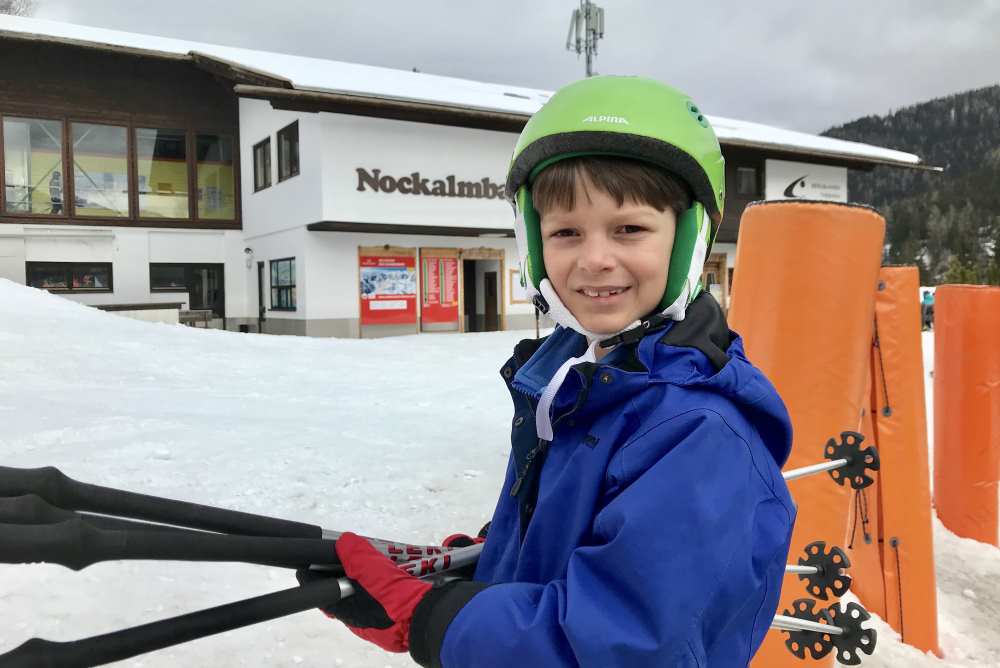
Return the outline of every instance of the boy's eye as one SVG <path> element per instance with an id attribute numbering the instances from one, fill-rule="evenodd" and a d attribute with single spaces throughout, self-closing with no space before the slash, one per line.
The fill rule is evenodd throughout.
<path id="1" fill-rule="evenodd" d="M 632 234 L 642 232 L 645 228 L 639 225 L 624 225 L 619 228 L 622 233 L 628 234 Z"/>
<path id="2" fill-rule="evenodd" d="M 553 231 L 550 235 L 552 237 L 569 237 L 575 235 L 575 231 L 571 229 L 565 228 L 567 229 L 561 229 Z"/>

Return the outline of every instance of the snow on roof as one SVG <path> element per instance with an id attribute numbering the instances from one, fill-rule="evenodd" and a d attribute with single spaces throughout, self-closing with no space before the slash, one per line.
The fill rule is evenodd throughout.
<path id="1" fill-rule="evenodd" d="M 464 108 L 530 115 L 537 111 L 551 95 L 549 91 L 350 63 L 182 40 L 22 17 L 0 16 L 0 38 L 14 35 L 44 39 L 72 40 L 93 45 L 135 49 L 155 55 L 187 56 L 202 54 L 289 81 L 296 90 L 351 94 L 398 100 L 449 105 Z M 709 116 L 721 143 L 795 152 L 827 157 L 906 166 L 922 166 L 922 160 L 916 155 L 866 144 L 835 139 L 738 120 Z"/>

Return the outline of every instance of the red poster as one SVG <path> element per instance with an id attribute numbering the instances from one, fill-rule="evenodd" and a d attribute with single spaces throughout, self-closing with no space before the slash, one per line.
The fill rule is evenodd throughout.
<path id="1" fill-rule="evenodd" d="M 426 323 L 448 323 L 457 322 L 459 317 L 458 302 L 458 262 L 456 257 L 445 257 L 422 256 L 422 321 Z"/>
<path id="2" fill-rule="evenodd" d="M 416 323 L 416 283 L 415 258 L 411 256 L 360 256 L 361 325 L 392 325 Z"/>

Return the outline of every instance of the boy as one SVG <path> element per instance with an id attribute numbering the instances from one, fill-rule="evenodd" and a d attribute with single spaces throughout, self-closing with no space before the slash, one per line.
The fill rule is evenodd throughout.
<path id="1" fill-rule="evenodd" d="M 699 287 L 703 263 L 722 217 L 724 167 L 718 143 L 706 119 L 685 95 L 652 80 L 630 77 L 596 77 L 564 87 L 528 122 L 517 144 L 507 182 L 508 195 L 516 200 L 518 241 L 527 290 L 558 325 L 549 338 L 521 341 L 501 373 L 513 396 L 512 451 L 506 479 L 474 578 L 435 586 L 404 574 L 353 533 L 340 538 L 336 548 L 348 576 L 358 582 L 359 595 L 341 601 L 334 613 L 357 634 L 391 651 L 409 651 L 418 665 L 447 667 L 676 666 L 745 667 L 770 626 L 777 604 L 795 512 L 780 471 L 792 444 L 789 417 L 771 384 L 745 359 L 740 339 L 727 328 L 719 306 Z"/>

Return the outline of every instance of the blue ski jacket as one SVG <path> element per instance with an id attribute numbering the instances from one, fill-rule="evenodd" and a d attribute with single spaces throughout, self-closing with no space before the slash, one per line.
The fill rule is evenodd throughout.
<path id="1" fill-rule="evenodd" d="M 501 371 L 513 397 L 512 450 L 505 480 L 474 579 L 443 593 L 428 618 L 414 619 L 416 651 L 428 665 L 456 668 L 593 666 L 604 668 L 646 666 L 733 668 L 747 665 L 768 630 L 777 606 L 796 511 L 780 472 L 791 448 L 791 424 L 783 403 L 768 379 L 745 358 L 740 338 L 728 328 L 716 302 L 706 293 L 693 302 L 685 319 L 614 350 L 599 362 L 575 365 L 552 402 L 553 442 L 539 441 L 534 430 L 535 407 L 543 389 L 562 362 L 585 351 L 585 338 L 563 327 L 542 341 L 522 341 Z"/>

